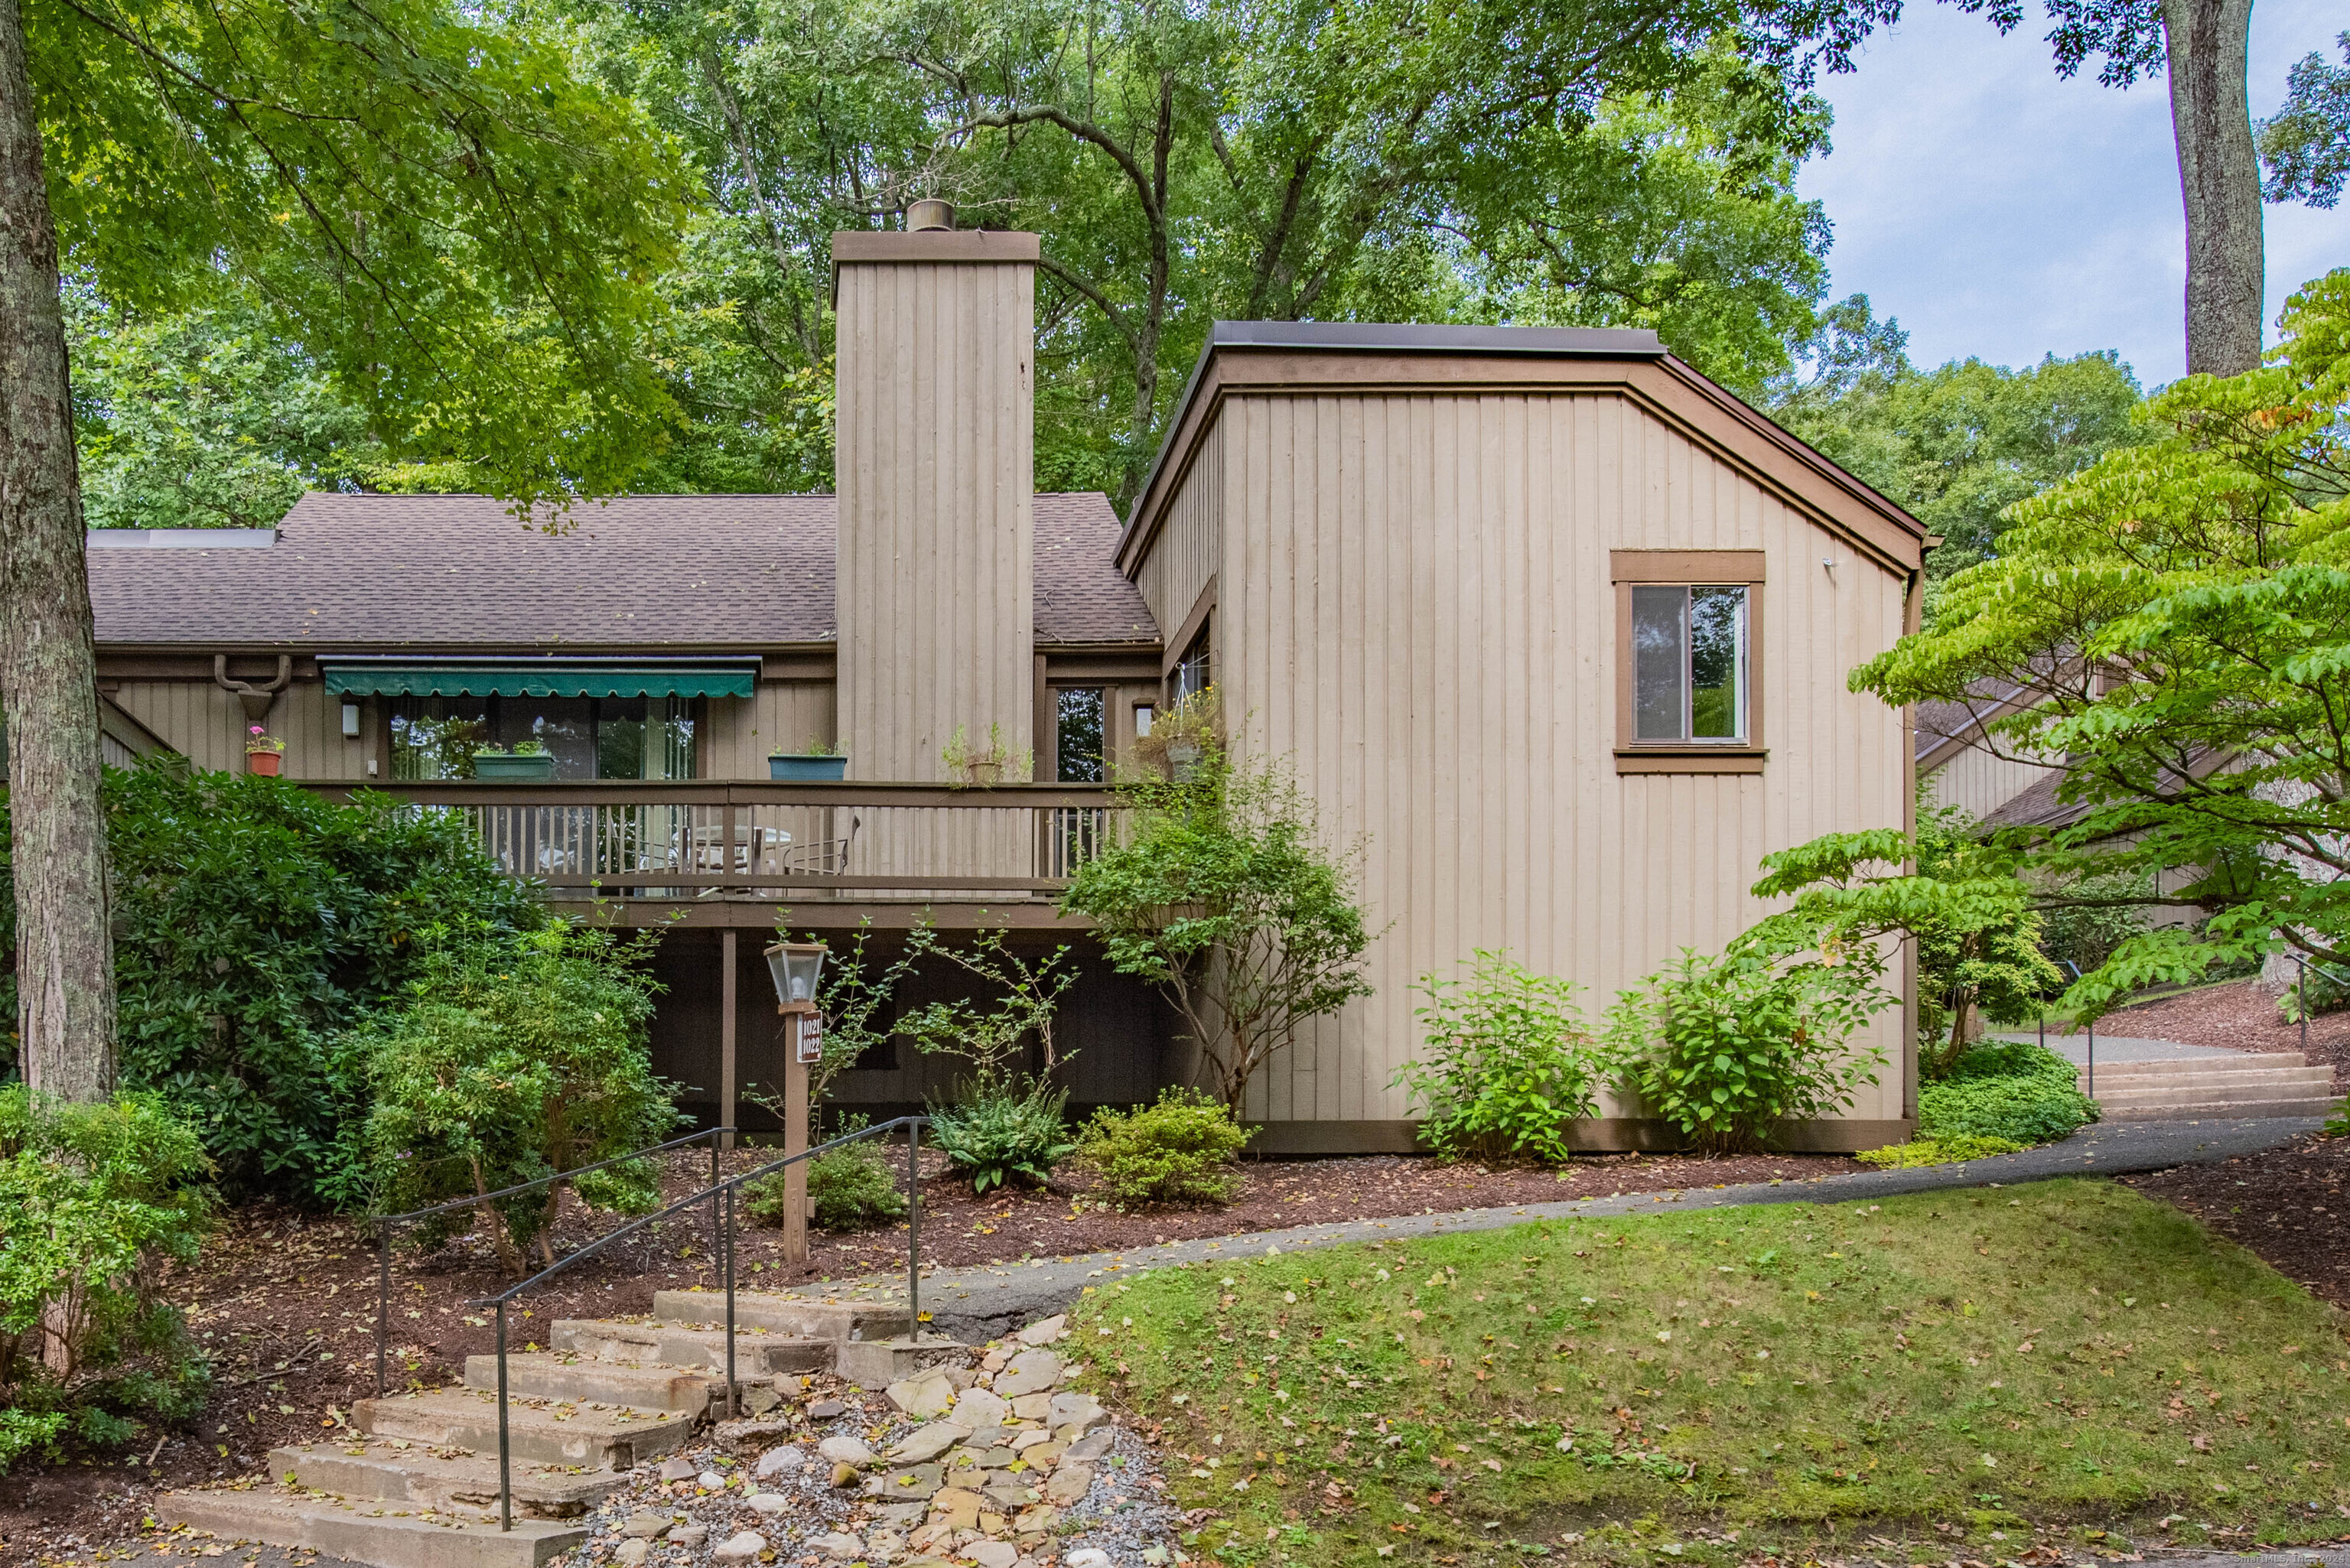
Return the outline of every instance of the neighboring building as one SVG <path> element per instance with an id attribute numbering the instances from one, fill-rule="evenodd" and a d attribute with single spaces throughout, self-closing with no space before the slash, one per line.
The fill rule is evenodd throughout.
<path id="1" fill-rule="evenodd" d="M 1669 356 L 1647 331 L 1219 324 L 1127 525 L 1100 496 L 1033 493 L 1033 235 L 937 232 L 837 235 L 838 496 L 639 496 L 581 505 L 551 535 L 477 497 L 307 496 L 274 534 L 105 539 L 89 558 L 108 698 L 202 766 L 241 766 L 247 707 L 265 705 L 290 777 L 471 811 L 492 851 L 610 919 L 665 926 L 657 1060 L 707 1116 L 774 1072 L 776 1027 L 758 950 L 778 918 L 840 943 L 857 928 L 1013 926 L 1023 945 L 1071 944 L 1084 971 L 1059 1028 L 1077 1104 L 1134 1100 L 1190 1070 L 1165 1005 L 1108 968 L 1054 900 L 1070 867 L 1107 827 L 1106 774 L 1170 698 L 1214 680 L 1237 750 L 1288 760 L 1337 844 L 1361 840 L 1377 994 L 1314 1029 L 1251 1090 L 1272 1149 L 1402 1148 L 1410 1128 L 1391 1074 L 1415 1049 L 1413 980 L 1491 946 L 1586 987 L 1592 1009 L 1684 948 L 1714 949 L 1765 910 L 1747 891 L 1762 855 L 1827 831 L 1904 824 L 1913 784 L 1907 718 L 1846 689 L 1845 674 L 1914 624 L 1923 543 L 1916 522 Z M 1801 1129 L 1804 1143 L 1857 1148 L 1902 1137 L 1915 1105 L 1907 1019 L 1887 1015 L 1871 1040 L 1901 1065 L 1844 1119 Z M 884 1056 L 844 1079 L 841 1099 L 881 1109 L 945 1087 L 937 1066 Z M 546 782 L 464 779 L 481 742 L 543 742 Z M 843 783 L 770 782 L 770 751 L 845 753 Z M 1655 1141 L 1658 1128 L 1613 1106 L 1592 1137 L 1615 1147 Z M 997 754 L 948 776 L 960 750 Z"/>

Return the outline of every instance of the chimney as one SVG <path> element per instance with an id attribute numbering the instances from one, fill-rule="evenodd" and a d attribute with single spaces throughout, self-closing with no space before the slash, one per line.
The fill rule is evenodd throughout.
<path id="1" fill-rule="evenodd" d="M 1034 747 L 1033 597 L 1034 281 L 1039 243 L 1035 234 L 955 230 L 950 203 L 926 199 L 909 207 L 907 231 L 836 234 L 837 563 L 836 579 L 837 732 L 854 779 L 951 782 L 941 755 L 959 726 L 974 750 L 985 746 L 993 725 L 1014 757 Z"/>

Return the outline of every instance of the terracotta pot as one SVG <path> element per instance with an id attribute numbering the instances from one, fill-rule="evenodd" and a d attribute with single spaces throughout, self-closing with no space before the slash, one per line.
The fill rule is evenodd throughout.
<path id="1" fill-rule="evenodd" d="M 252 751 L 247 753 L 248 769 L 252 774 L 262 776 L 280 776 L 284 753 L 274 751 Z"/>

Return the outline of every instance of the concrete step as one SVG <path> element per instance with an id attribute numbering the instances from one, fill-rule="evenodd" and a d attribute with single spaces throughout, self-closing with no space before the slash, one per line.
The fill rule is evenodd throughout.
<path id="1" fill-rule="evenodd" d="M 2343 1109 L 2344 1100 L 2338 1096 L 2289 1100 L 2193 1102 L 2135 1106 L 2123 1109 L 2107 1109 L 2104 1118 L 2108 1123 L 2188 1120 L 2216 1120 L 2331 1116 Z"/>
<path id="2" fill-rule="evenodd" d="M 512 1397 L 507 1410 L 510 1452 L 515 1460 L 622 1470 L 645 1459 L 665 1453 L 685 1442 L 696 1425 L 694 1412 L 595 1407 L 589 1403 Z M 404 1438 L 432 1447 L 458 1448 L 494 1459 L 497 1449 L 498 1414 L 494 1394 L 469 1388 L 447 1388 L 354 1402 L 353 1421 L 360 1430 L 381 1437 Z"/>
<path id="3" fill-rule="evenodd" d="M 510 1353 L 506 1359 L 507 1391 L 512 1398 L 540 1398 L 573 1404 L 606 1404 L 644 1411 L 677 1411 L 698 1417 L 706 1414 L 713 1397 L 723 1394 L 723 1386 L 706 1376 L 671 1366 L 609 1361 L 562 1353 Z M 494 1392 L 498 1385 L 498 1358 L 491 1354 L 467 1356 L 463 1376 L 467 1387 Z"/>
<path id="4" fill-rule="evenodd" d="M 2329 1092 L 2334 1085 L 2331 1074 L 2324 1069 L 2297 1069 L 2272 1073 L 2214 1075 L 2181 1079 L 2165 1079 L 2108 1075 L 2101 1070 L 2094 1082 L 2097 1098 L 2116 1094 L 2189 1096 L 2206 1098 L 2236 1094 L 2304 1096 Z M 2090 1081 L 2085 1076 L 2077 1082 L 2085 1093 Z"/>
<path id="5" fill-rule="evenodd" d="M 150 1507 L 159 1521 L 206 1532 L 224 1539 L 299 1548 L 382 1568 L 535 1568 L 587 1542 L 589 1532 L 581 1524 L 516 1517 L 510 1533 L 475 1518 L 463 1521 L 370 1505 L 360 1506 L 276 1487 L 166 1492 L 156 1497 Z"/>
<path id="6" fill-rule="evenodd" d="M 824 1339 L 835 1343 L 890 1337 L 907 1333 L 909 1316 L 902 1305 L 858 1302 L 825 1302 L 788 1293 L 737 1291 L 735 1298 L 735 1317 L 738 1332 L 746 1325 L 785 1335 Z M 725 1314 L 724 1293 L 704 1291 L 664 1291 L 655 1293 L 654 1316 L 662 1322 L 700 1325 L 723 1324 Z"/>
<path id="7" fill-rule="evenodd" d="M 2143 1060 L 2106 1060 L 2099 1062 L 2097 1071 L 2101 1079 L 2109 1073 L 2166 1078 L 2189 1078 L 2218 1074 L 2307 1068 L 2308 1064 L 2299 1052 L 2262 1054 L 2232 1053 L 2223 1055 Z M 2329 1070 L 2320 1065 L 2316 1071 Z"/>
<path id="8" fill-rule="evenodd" d="M 666 1365 L 720 1374 L 724 1370 L 725 1335 L 722 1328 L 702 1328 L 673 1323 L 598 1320 L 557 1320 L 548 1333 L 553 1349 L 596 1360 Z M 831 1370 L 836 1342 L 830 1339 L 780 1334 L 744 1326 L 738 1318 L 735 1339 L 736 1376 L 740 1378 Z"/>
<path id="9" fill-rule="evenodd" d="M 458 1457 L 451 1450 L 435 1451 L 402 1439 L 376 1439 L 360 1445 L 310 1444 L 273 1449 L 268 1458 L 269 1475 L 282 1482 L 290 1475 L 299 1486 L 348 1501 L 380 1502 L 465 1515 L 496 1510 L 499 1499 L 499 1472 L 494 1453 Z M 626 1478 L 608 1470 L 579 1471 L 575 1469 L 515 1461 L 510 1481 L 515 1517 L 560 1520 L 579 1518 L 624 1483 Z"/>

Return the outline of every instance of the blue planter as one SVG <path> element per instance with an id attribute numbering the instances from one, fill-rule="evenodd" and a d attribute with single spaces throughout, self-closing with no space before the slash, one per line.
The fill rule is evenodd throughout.
<path id="1" fill-rule="evenodd" d="M 476 753 L 473 759 L 475 779 L 548 782 L 553 777 L 555 759 L 551 753 Z"/>
<path id="2" fill-rule="evenodd" d="M 771 779 L 776 781 L 812 782 L 841 781 L 845 779 L 846 755 L 778 754 L 770 756 Z"/>

